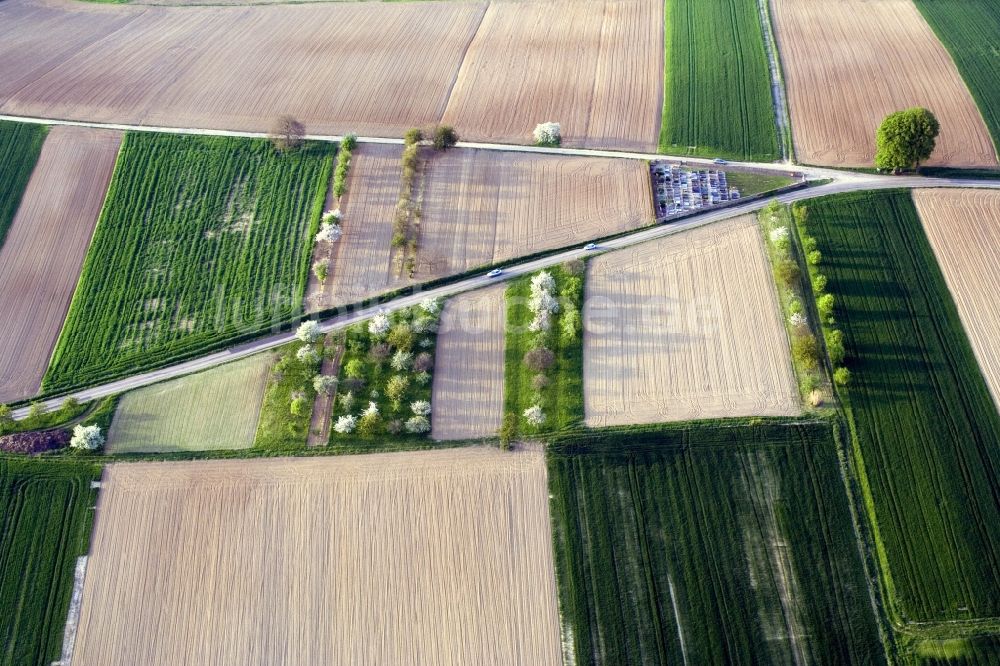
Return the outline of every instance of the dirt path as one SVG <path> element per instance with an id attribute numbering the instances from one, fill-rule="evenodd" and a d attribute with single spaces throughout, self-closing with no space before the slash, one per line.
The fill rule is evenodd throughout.
<path id="1" fill-rule="evenodd" d="M 330 416 L 334 397 L 323 392 L 319 392 L 315 399 L 307 442 L 308 447 L 326 446 L 329 440 Z M 324 355 L 320 373 L 325 376 L 337 376 L 344 349 L 341 336 L 329 334 L 325 343 Z"/>

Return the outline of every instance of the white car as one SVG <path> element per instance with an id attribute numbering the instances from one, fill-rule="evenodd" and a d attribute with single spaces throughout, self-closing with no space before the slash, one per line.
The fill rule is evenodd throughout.
<path id="1" fill-rule="evenodd" d="M 727 161 L 721 158 L 717 158 L 713 160 L 713 163 L 719 165 L 723 165 L 727 164 Z"/>
<path id="2" fill-rule="evenodd" d="M 497 268 L 490 271 L 486 274 L 486 277 L 490 278 L 494 278 L 499 276 L 503 273 L 502 269 L 498 268 Z"/>
<path id="3" fill-rule="evenodd" d="M 592 242 L 587 244 L 582 248 L 587 251 L 592 251 L 598 249 L 598 245 L 597 244 Z"/>

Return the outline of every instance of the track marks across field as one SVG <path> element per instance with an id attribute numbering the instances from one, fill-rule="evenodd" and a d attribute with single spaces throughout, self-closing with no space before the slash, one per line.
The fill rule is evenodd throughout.
<path id="1" fill-rule="evenodd" d="M 219 449 L 243 449 L 253 445 L 260 407 L 272 357 L 266 353 L 253 356 L 200 373 L 143 388 L 126 394 L 120 401 L 108 435 L 107 451 L 111 453 L 189 451 Z"/>
<path id="2" fill-rule="evenodd" d="M 506 319 L 504 284 L 455 296 L 448 301 L 443 311 L 437 339 L 433 391 L 432 438 L 441 440 L 486 437 L 496 434 L 500 426 L 503 412 L 504 350 Z"/>
<path id="3" fill-rule="evenodd" d="M 422 452 L 302 459 L 117 464 L 106 468 L 84 591 L 74 664 L 141 663 L 150 666 L 196 663 L 398 664 L 413 663 L 451 665 L 499 663 L 550 666 L 560 665 L 558 617 L 544 456 L 540 449 L 509 453 L 487 447 Z"/>
<path id="4" fill-rule="evenodd" d="M 651 224 L 654 218 L 649 170 L 644 161 L 634 160 L 530 155 L 481 150 L 459 149 L 433 155 L 429 160 L 416 274 L 421 280 L 439 277 L 544 250 L 567 246 Z"/>
<path id="5" fill-rule="evenodd" d="M 752 415 L 792 415 L 800 412 L 798 391 L 789 356 L 788 345 L 760 232 L 753 216 L 744 216 L 597 257 L 589 263 L 584 316 L 584 400 L 587 425 L 596 426 Z"/>
<path id="6" fill-rule="evenodd" d="M 911 0 L 772 0 L 778 41 L 788 90 L 796 153 L 801 162 L 837 166 L 870 166 L 875 154 L 875 131 L 886 114 L 913 106 L 925 106 L 935 113 L 941 124 L 941 133 L 929 164 L 959 166 L 996 166 L 996 151 L 976 104 L 950 57 Z"/>
<path id="7" fill-rule="evenodd" d="M 68 309 L 100 213 L 121 141 L 120 133 L 76 127 L 54 127 L 49 132 L 9 233 L 0 252 L 0 402 L 29 398 L 37 393 Z"/>

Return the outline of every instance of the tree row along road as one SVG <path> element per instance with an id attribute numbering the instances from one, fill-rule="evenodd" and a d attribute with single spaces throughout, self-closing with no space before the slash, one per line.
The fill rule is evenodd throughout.
<path id="1" fill-rule="evenodd" d="M 900 188 L 957 187 L 1000 189 L 1000 181 L 973 180 L 951 178 L 897 177 L 852 173 L 848 177 L 826 184 L 790 192 L 725 208 L 711 209 L 678 221 L 645 228 L 602 243 L 597 252 L 621 249 L 761 209 L 775 199 L 785 204 L 817 197 L 853 191 Z M 44 401 L 47 410 L 56 409 L 66 397 L 72 396 L 82 403 L 200 371 L 283 345 L 295 340 L 294 332 L 289 331 L 265 337 L 191 360 L 74 392 Z M 320 321 L 323 333 L 341 329 L 369 318 L 380 311 L 390 312 L 415 305 L 426 297 L 446 297 L 511 279 L 568 261 L 596 254 L 578 247 L 537 259 L 522 262 L 512 261 L 499 277 L 489 278 L 484 274 L 431 289 L 415 292 L 381 304 L 334 316 Z M 13 411 L 16 419 L 26 418 L 29 407 L 23 407 Z"/>

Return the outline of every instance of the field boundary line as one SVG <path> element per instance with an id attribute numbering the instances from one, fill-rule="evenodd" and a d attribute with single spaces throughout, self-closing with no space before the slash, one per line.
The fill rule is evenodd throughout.
<path id="1" fill-rule="evenodd" d="M 791 135 L 791 125 L 780 55 L 771 15 L 770 0 L 757 0 L 765 49 L 767 54 L 771 79 L 771 90 L 780 154 L 784 163 L 789 164 L 794 163 L 794 148 Z"/>

